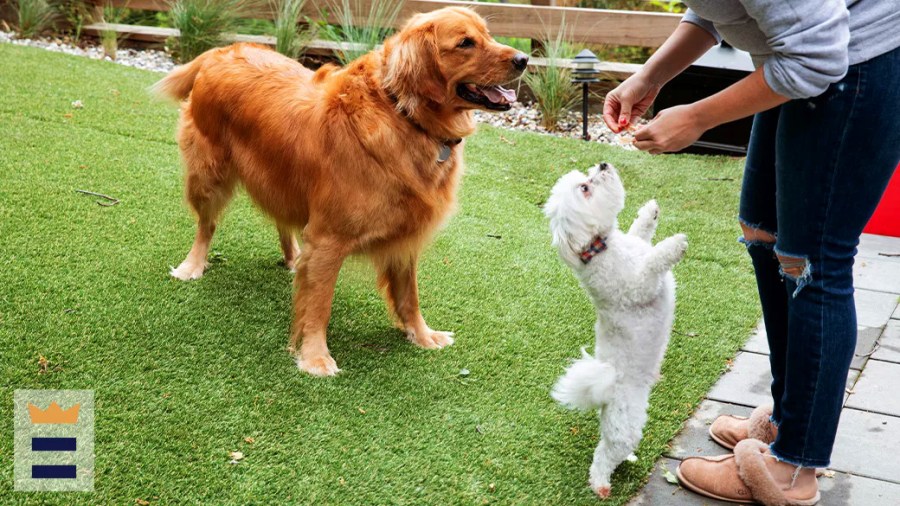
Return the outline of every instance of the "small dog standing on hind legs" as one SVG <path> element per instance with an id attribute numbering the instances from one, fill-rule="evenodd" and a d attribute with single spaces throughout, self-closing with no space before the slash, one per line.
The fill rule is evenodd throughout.
<path id="1" fill-rule="evenodd" d="M 675 304 L 675 282 L 671 270 L 684 256 L 687 246 L 686 235 L 677 234 L 652 246 L 651 241 L 658 225 L 659 207 L 652 199 L 642 207 L 626 235 L 617 229 L 617 216 L 624 206 L 625 192 L 615 167 L 602 163 L 590 169 L 588 176 L 576 171 L 562 176 L 554 186 L 545 208 L 549 220 L 554 245 L 562 259 L 574 273 L 596 308 L 595 353 L 592 357 L 582 348 L 583 357 L 575 361 L 553 387 L 551 396 L 566 407 L 585 410 L 600 409 L 601 440 L 595 450 L 589 475 L 590 487 L 602 498 L 609 497 L 611 474 L 622 461 L 636 459 L 633 454 L 641 438 L 646 420 L 649 394 L 659 375 L 659 370 L 673 324 Z"/>

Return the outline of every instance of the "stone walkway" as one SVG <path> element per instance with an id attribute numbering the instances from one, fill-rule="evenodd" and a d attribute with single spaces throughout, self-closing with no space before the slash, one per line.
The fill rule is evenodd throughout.
<path id="1" fill-rule="evenodd" d="M 819 480 L 822 497 L 819 505 L 878 506 L 900 506 L 900 304 L 900 256 L 884 256 L 879 253 L 900 254 L 900 239 L 880 236 L 863 235 L 854 270 L 859 331 L 857 348 L 847 383 L 848 387 L 830 468 Z M 670 444 L 670 449 L 657 464 L 645 488 L 629 505 L 636 506 L 720 505 L 724 503 L 695 495 L 666 481 L 663 476 L 665 468 L 673 473 L 681 458 L 697 455 L 716 455 L 728 452 L 708 438 L 708 427 L 718 415 L 727 413 L 748 415 L 754 406 L 771 402 L 769 387 L 771 379 L 767 355 L 768 349 L 764 327 L 760 326 L 736 357 L 730 370 L 721 377 L 680 433 Z"/>

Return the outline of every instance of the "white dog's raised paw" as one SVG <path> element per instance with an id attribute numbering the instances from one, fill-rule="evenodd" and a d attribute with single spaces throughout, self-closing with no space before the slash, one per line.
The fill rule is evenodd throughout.
<path id="1" fill-rule="evenodd" d="M 653 221 L 657 221 L 659 217 L 660 211 L 659 205 L 654 198 L 643 205 L 638 212 L 639 216 L 644 219 L 648 219 Z"/>

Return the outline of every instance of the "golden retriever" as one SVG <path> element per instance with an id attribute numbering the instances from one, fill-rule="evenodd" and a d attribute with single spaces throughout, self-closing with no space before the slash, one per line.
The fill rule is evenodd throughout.
<path id="1" fill-rule="evenodd" d="M 217 219 L 240 181 L 254 201 L 276 222 L 286 265 L 296 270 L 293 324 L 289 347 L 302 371 L 321 376 L 335 375 L 339 370 L 326 345 L 326 335 L 335 284 L 345 257 L 359 252 L 373 259 L 388 305 L 410 341 L 423 348 L 441 348 L 453 343 L 452 333 L 432 330 L 419 313 L 417 263 L 422 250 L 455 207 L 455 196 L 463 167 L 463 139 L 475 131 L 472 109 L 507 110 L 516 93 L 501 86 L 519 77 L 528 63 L 527 55 L 493 40 L 483 19 L 472 10 L 453 7 L 413 16 L 401 31 L 387 39 L 384 45 L 341 68 L 329 64 L 315 71 L 262 46 L 242 44 L 211 50 L 169 74 L 154 86 L 156 93 L 183 101 L 178 138 L 186 172 L 186 198 L 199 219 L 195 241 L 185 260 L 170 273 L 182 281 L 201 277 Z M 293 233 L 301 232 L 302 251 Z"/>

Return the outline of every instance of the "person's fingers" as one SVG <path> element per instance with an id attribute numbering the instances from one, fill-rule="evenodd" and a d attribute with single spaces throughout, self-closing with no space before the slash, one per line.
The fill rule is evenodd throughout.
<path id="1" fill-rule="evenodd" d="M 634 139 L 637 141 L 641 141 L 650 140 L 653 138 L 651 125 L 646 125 L 634 132 Z"/>
<path id="2" fill-rule="evenodd" d="M 655 141 L 649 140 L 639 141 L 635 140 L 633 144 L 636 148 L 642 151 L 649 151 L 653 149 L 659 149 Z"/>
<path id="3" fill-rule="evenodd" d="M 632 97 L 624 96 L 620 99 L 620 104 L 618 122 L 618 126 L 620 129 L 626 127 L 630 123 L 632 115 L 632 108 L 633 102 L 631 98 Z"/>
<path id="4" fill-rule="evenodd" d="M 603 113 L 603 119 L 607 126 L 614 132 L 618 133 L 619 129 L 617 122 L 619 107 L 618 101 L 614 95 L 608 94 L 604 102 Z"/>

